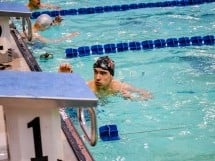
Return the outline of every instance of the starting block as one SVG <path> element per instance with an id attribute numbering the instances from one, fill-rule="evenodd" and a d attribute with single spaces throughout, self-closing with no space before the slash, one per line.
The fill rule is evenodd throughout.
<path id="1" fill-rule="evenodd" d="M 10 71 L 2 71 L 0 74 L 0 105 L 2 105 L 5 118 L 6 130 L 8 145 L 8 153 L 10 161 L 67 161 L 71 160 L 64 150 L 62 140 L 61 141 L 62 135 L 59 108 L 68 107 L 93 107 L 97 106 L 97 99 L 96 97 L 87 86 L 85 81 L 77 74 L 42 72 L 32 72 Z M 68 150 L 72 153 L 71 149 Z"/>

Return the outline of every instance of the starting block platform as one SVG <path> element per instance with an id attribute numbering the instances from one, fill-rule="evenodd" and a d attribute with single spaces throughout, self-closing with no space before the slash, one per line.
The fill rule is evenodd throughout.
<path id="1" fill-rule="evenodd" d="M 0 2 L 0 18 L 1 16 L 14 17 L 14 16 L 21 17 L 30 17 L 32 12 L 24 5 L 19 3 L 11 2 Z"/>
<path id="2" fill-rule="evenodd" d="M 84 80 L 77 74 L 71 73 L 73 74 L 64 73 L 42 72 L 32 72 L 6 71 L 2 71 L 0 74 L 0 98 L 1 104 L 9 104 L 13 106 L 19 106 L 19 104 L 25 105 L 29 106 L 29 103 L 41 102 L 39 103 L 43 104 L 47 102 L 59 107 L 73 107 L 77 106 L 81 107 L 84 106 L 91 107 L 97 105 L 97 99 L 93 92 L 89 88 Z"/>

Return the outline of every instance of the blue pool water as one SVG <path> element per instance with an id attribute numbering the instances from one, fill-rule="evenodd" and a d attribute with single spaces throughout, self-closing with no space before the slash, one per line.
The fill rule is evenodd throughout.
<path id="1" fill-rule="evenodd" d="M 89 149 L 96 161 L 175 161 L 215 161 L 215 66 L 215 46 L 190 46 L 188 47 L 181 47 L 154 49 L 150 50 L 131 51 L 111 54 L 108 55 L 116 61 L 116 78 L 134 85 L 140 88 L 144 88 L 152 92 L 153 99 L 146 101 L 130 100 L 126 100 L 118 96 L 111 96 L 105 99 L 99 101 L 97 109 L 97 119 L 98 127 L 111 124 L 116 124 L 118 129 L 120 140 L 105 142 L 99 138 L 96 147 L 91 147 L 87 145 Z M 165 39 L 173 37 L 215 35 L 215 3 L 181 7 L 155 8 L 149 8 L 119 12 L 86 15 L 64 16 L 64 20 L 60 26 L 53 27 L 48 30 L 43 32 L 42 34 L 51 38 L 56 38 L 72 31 L 79 31 L 80 35 L 70 40 L 65 41 L 58 44 L 44 44 L 38 43 L 30 47 L 34 54 L 43 71 L 57 72 L 58 65 L 63 62 L 68 62 L 72 64 L 75 72 L 80 74 L 86 81 L 93 77 L 92 64 L 98 56 L 94 55 L 69 59 L 65 57 L 65 49 L 70 48 L 77 48 L 81 46 L 88 46 L 100 44 L 161 39 Z M 62 0 L 59 4 L 66 9 L 110 5 L 108 1 L 87 1 L 83 0 L 70 2 Z M 46 60 L 40 60 L 38 56 L 44 52 L 53 53 L 55 58 Z M 112 4 L 120 4 L 139 3 L 144 1 L 119 0 L 110 2 Z M 50 3 L 59 2 L 55 0 L 46 1 Z M 149 0 L 143 2 L 159 2 Z"/>

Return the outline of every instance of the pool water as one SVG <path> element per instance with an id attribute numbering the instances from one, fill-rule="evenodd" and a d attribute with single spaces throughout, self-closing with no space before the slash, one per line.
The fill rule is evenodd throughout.
<path id="1" fill-rule="evenodd" d="M 198 160 L 205 161 L 215 161 L 215 100 L 215 46 L 190 46 L 184 47 L 166 48 L 115 53 L 109 55 L 116 63 L 115 78 L 133 85 L 137 87 L 146 89 L 152 92 L 154 98 L 148 101 L 132 100 L 126 100 L 119 96 L 112 96 L 99 100 L 99 104 L 96 110 L 98 127 L 113 124 L 117 125 L 120 140 L 104 142 L 99 138 L 96 147 L 91 147 L 86 144 L 96 161 L 173 161 L 194 161 Z M 65 57 L 65 49 L 101 44 L 161 39 L 184 37 L 214 35 L 215 29 L 215 3 L 208 3 L 199 5 L 182 7 L 154 8 L 150 8 L 126 11 L 87 15 L 65 16 L 61 25 L 53 27 L 48 30 L 43 32 L 42 34 L 51 38 L 56 38 L 72 31 L 79 31 L 80 35 L 72 39 L 56 44 L 46 44 L 38 43 L 30 47 L 33 51 L 34 55 L 41 67 L 43 71 L 57 72 L 57 67 L 64 62 L 68 62 L 72 64 L 75 72 L 80 74 L 86 80 L 90 80 L 93 76 L 92 65 L 99 55 L 94 55 L 69 59 Z M 69 2 L 62 0 L 59 5 L 66 8 L 75 8 L 101 6 L 110 5 L 108 1 L 73 1 Z M 55 58 L 46 60 L 41 60 L 38 56 L 44 52 L 53 53 Z M 144 1 L 129 1 L 121 0 L 119 1 L 111 1 L 111 4 L 120 4 L 139 3 Z M 72 118 L 75 122 L 78 129 L 79 127 L 76 118 Z M 53 4 L 56 0 L 46 1 Z M 149 0 L 143 2 L 159 2 Z"/>

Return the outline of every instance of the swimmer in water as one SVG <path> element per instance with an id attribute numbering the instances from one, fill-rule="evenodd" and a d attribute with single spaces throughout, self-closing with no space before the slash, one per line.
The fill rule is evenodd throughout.
<path id="1" fill-rule="evenodd" d="M 52 40 L 44 37 L 39 34 L 40 31 L 43 31 L 47 29 L 51 26 L 60 24 L 63 19 L 59 16 L 56 16 L 55 19 L 53 19 L 47 14 L 41 14 L 35 21 L 34 25 L 32 27 L 32 40 L 38 40 L 44 43 L 51 43 L 49 42 L 56 43 L 64 41 L 62 40 L 67 40 L 76 36 L 79 35 L 79 32 L 73 32 L 66 35 L 60 38 Z"/>
<path id="2" fill-rule="evenodd" d="M 98 58 L 96 62 L 95 62 L 93 66 L 94 72 L 94 79 L 87 82 L 88 85 L 95 94 L 99 97 L 101 97 L 118 93 L 122 95 L 125 98 L 136 99 L 132 97 L 138 95 L 138 99 L 141 99 L 146 100 L 152 98 L 152 96 L 150 92 L 143 89 L 139 89 L 128 84 L 115 79 L 114 78 L 114 73 L 115 65 L 114 61 L 107 56 L 103 56 L 103 57 Z"/>
<path id="3" fill-rule="evenodd" d="M 59 8 L 61 7 L 57 6 L 50 4 L 41 3 L 41 1 L 39 0 L 29 0 L 28 4 L 27 5 L 27 6 L 31 11 L 41 9 L 61 9 Z"/>
<path id="4" fill-rule="evenodd" d="M 87 82 L 87 84 L 92 91 L 100 98 L 106 96 L 115 94 L 119 93 L 120 94 L 125 98 L 131 99 L 133 100 L 137 99 L 138 100 L 147 100 L 152 98 L 152 94 L 150 92 L 143 89 L 139 89 L 133 86 L 115 79 L 114 78 L 114 73 L 115 65 L 114 61 L 107 56 L 104 56 L 97 59 L 93 66 L 94 72 L 94 79 Z M 70 64 L 66 63 L 64 63 L 59 66 L 58 71 L 59 72 L 71 73 L 73 70 Z"/>

